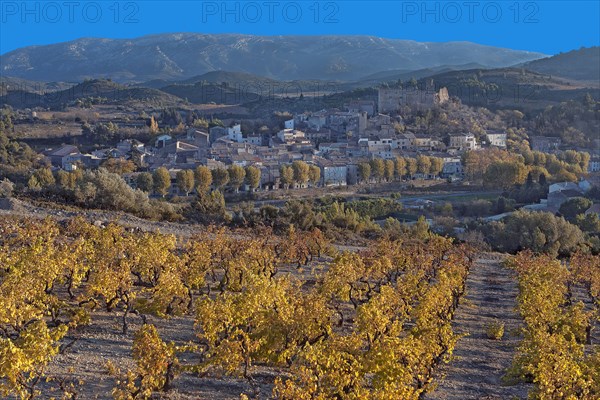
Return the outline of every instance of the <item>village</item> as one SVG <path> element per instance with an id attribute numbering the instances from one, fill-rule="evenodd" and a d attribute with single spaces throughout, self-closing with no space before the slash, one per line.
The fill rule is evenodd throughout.
<path id="1" fill-rule="evenodd" d="M 324 110 L 299 114 L 284 122 L 283 128 L 274 136 L 242 131 L 240 121 L 234 121 L 227 126 L 214 126 L 204 131 L 190 126 L 180 135 L 161 134 L 148 144 L 135 139 L 124 140 L 111 147 L 83 154 L 76 145 L 66 145 L 44 152 L 54 167 L 70 171 L 80 168 L 95 169 L 109 158 L 134 161 L 138 172 L 124 174 L 124 178 L 135 188 L 137 175 L 143 171 L 153 171 L 160 167 L 166 168 L 174 179 L 178 171 L 192 169 L 202 164 L 211 170 L 236 165 L 242 167 L 254 166 L 260 169 L 260 183 L 257 190 L 274 190 L 284 186 L 280 174 L 281 166 L 301 160 L 320 169 L 319 180 L 312 184 L 325 187 L 353 185 L 362 182 L 358 166 L 373 159 L 394 160 L 398 157 L 416 158 L 420 155 L 439 158 L 443 161 L 441 171 L 416 171 L 410 174 L 410 179 L 449 179 L 453 181 L 462 179 L 461 154 L 466 151 L 492 146 L 506 149 L 506 132 L 488 132 L 480 143 L 472 133 L 454 134 L 446 138 L 408 132 L 399 133 L 397 128 L 402 126 L 402 117 L 397 114 L 402 106 L 407 105 L 424 109 L 433 107 L 448 100 L 446 89 L 435 92 L 380 88 L 378 105 L 373 101 L 355 101 L 346 105 L 345 110 Z M 172 195 L 178 191 L 173 178 Z"/>

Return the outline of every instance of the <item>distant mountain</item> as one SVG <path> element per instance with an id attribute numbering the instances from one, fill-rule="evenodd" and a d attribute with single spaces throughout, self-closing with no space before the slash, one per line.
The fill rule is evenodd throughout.
<path id="1" fill-rule="evenodd" d="M 233 34 L 209 34 L 181 33 L 154 35 L 131 39 L 112 39 L 84 38 L 69 42 L 17 49 L 0 56 L 0 70 L 2 74 L 33 80 L 52 81 L 80 81 L 87 78 L 109 78 L 122 82 L 141 82 L 159 79 L 169 81 L 186 79 L 209 72 L 221 70 L 248 73 L 281 80 L 312 79 L 333 80 L 353 80 L 385 70 L 416 70 L 445 65 L 476 63 L 493 67 L 504 67 L 541 58 L 544 54 L 499 48 L 466 42 L 428 43 L 368 36 L 260 36 Z"/>
<path id="2" fill-rule="evenodd" d="M 583 48 L 565 53 L 561 53 L 554 56 L 533 61 L 523 64 L 523 67 L 529 70 L 545 74 L 578 80 L 600 82 L 600 47 L 596 46 L 589 48 Z"/>

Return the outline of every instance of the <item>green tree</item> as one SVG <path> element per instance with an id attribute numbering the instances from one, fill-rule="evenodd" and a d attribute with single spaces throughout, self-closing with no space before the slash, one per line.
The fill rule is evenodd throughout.
<path id="1" fill-rule="evenodd" d="M 574 222 L 577 216 L 584 213 L 588 209 L 592 206 L 593 202 L 589 199 L 582 197 L 576 197 L 568 200 L 561 205 L 559 209 L 559 213 L 566 219 L 571 222 Z"/>
<path id="2" fill-rule="evenodd" d="M 59 170 L 57 173 L 57 181 L 59 186 L 63 189 L 73 190 L 75 188 L 76 182 L 76 177 L 75 175 L 63 170 Z"/>
<path id="3" fill-rule="evenodd" d="M 146 172 L 142 172 L 137 176 L 136 181 L 136 185 L 138 189 L 143 191 L 144 192 L 148 193 L 152 192 L 154 186 L 152 173 Z"/>
<path id="4" fill-rule="evenodd" d="M 44 188 L 55 184 L 56 182 L 55 178 L 50 168 L 40 168 L 35 171 L 32 175 L 33 179 L 29 179 L 31 184 L 30 187 L 35 188 Z"/>
<path id="5" fill-rule="evenodd" d="M 153 179 L 154 191 L 163 197 L 167 195 L 171 186 L 171 178 L 168 170 L 164 167 L 160 167 L 154 171 L 153 175 Z"/>
<path id="6" fill-rule="evenodd" d="M 176 181 L 178 189 L 183 192 L 188 196 L 190 192 L 194 189 L 194 172 L 191 170 L 179 170 L 176 175 Z"/>

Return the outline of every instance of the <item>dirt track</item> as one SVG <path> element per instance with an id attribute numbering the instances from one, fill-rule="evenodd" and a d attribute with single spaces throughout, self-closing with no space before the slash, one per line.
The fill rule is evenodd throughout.
<path id="1" fill-rule="evenodd" d="M 479 259 L 473 267 L 467 281 L 467 293 L 457 311 L 453 325 L 455 332 L 468 335 L 459 340 L 454 352 L 454 359 L 448 364 L 441 367 L 439 376 L 440 382 L 438 388 L 427 396 L 426 400 L 489 400 L 526 399 L 529 385 L 521 384 L 510 386 L 503 384 L 502 377 L 510 366 L 517 347 L 521 339 L 517 334 L 517 328 L 523 324 L 515 308 L 518 291 L 515 277 L 512 272 L 502 266 L 500 260 L 502 255 L 488 254 Z M 498 341 L 489 339 L 486 334 L 486 325 L 496 319 L 506 324 L 504 338 Z"/>

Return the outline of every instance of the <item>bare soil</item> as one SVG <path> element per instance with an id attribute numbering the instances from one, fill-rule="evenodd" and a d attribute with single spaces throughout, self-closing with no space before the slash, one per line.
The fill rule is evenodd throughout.
<path id="1" fill-rule="evenodd" d="M 426 400 L 503 400 L 526 399 L 530 385 L 524 383 L 511 386 L 505 384 L 502 378 L 511 364 L 517 347 L 521 339 L 518 332 L 523 323 L 515 308 L 518 291 L 515 274 L 501 265 L 502 254 L 483 254 L 473 267 L 467 280 L 467 292 L 456 312 L 453 327 L 455 333 L 467 335 L 458 341 L 451 362 L 441 367 L 439 371 L 439 386 L 432 392 L 426 396 Z M 486 331 L 487 325 L 497 320 L 505 324 L 504 337 L 500 340 L 488 339 Z"/>

